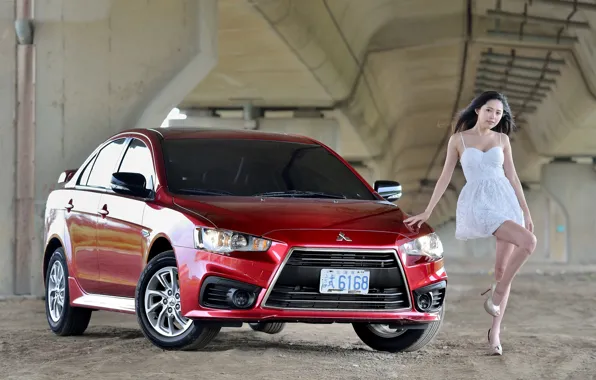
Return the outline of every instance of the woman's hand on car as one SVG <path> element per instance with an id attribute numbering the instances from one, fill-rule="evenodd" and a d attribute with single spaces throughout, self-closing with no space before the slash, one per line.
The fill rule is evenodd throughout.
<path id="1" fill-rule="evenodd" d="M 425 222 L 430 218 L 431 212 L 427 211 L 424 211 L 424 212 L 414 216 L 412 216 L 404 220 L 404 223 L 410 227 L 416 224 L 417 224 L 418 228 Z"/>

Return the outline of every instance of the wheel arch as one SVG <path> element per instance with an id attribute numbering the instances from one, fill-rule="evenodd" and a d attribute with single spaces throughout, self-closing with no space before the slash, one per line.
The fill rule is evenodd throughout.
<path id="1" fill-rule="evenodd" d="M 150 262 L 154 257 L 163 252 L 171 250 L 174 251 L 173 246 L 170 241 L 165 235 L 160 235 L 155 238 L 151 244 L 147 254 L 146 260 L 146 264 Z"/>
<path id="2" fill-rule="evenodd" d="M 45 248 L 43 260 L 43 274 L 42 272 L 44 285 L 46 281 L 47 268 L 51 257 L 55 250 L 59 248 L 64 248 L 64 244 L 58 236 L 52 236 L 49 240 Z"/>

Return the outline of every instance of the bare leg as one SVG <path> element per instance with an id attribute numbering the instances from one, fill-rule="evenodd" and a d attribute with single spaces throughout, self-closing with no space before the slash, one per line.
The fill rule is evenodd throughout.
<path id="1" fill-rule="evenodd" d="M 515 246 L 505 240 L 497 239 L 496 246 L 495 278 L 495 282 L 500 282 L 502 278 L 512 253 Z M 501 323 L 503 319 L 507 303 L 511 287 L 510 285 L 506 290 L 500 305 L 500 315 L 496 317 L 493 317 L 493 321 L 490 333 L 490 341 L 493 346 L 501 345 L 499 337 L 500 333 Z"/>
<path id="2" fill-rule="evenodd" d="M 536 248 L 536 238 L 534 234 L 525 228 L 512 221 L 505 221 L 494 233 L 497 239 L 512 243 L 515 247 L 509 258 L 501 279 L 497 284 L 493 295 L 492 302 L 497 306 L 501 304 L 515 276 L 519 270 Z"/>

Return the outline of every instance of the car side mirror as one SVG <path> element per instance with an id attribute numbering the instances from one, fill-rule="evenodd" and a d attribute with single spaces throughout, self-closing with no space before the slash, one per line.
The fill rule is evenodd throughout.
<path id="1" fill-rule="evenodd" d="M 114 192 L 119 194 L 128 195 L 144 198 L 150 197 L 151 191 L 146 188 L 146 181 L 145 176 L 139 173 L 125 172 L 112 173 L 111 183 L 111 187 Z"/>
<path id="2" fill-rule="evenodd" d="M 61 173 L 58 179 L 58 184 L 62 184 L 67 182 L 71 180 L 75 173 L 76 173 L 77 169 L 68 169 L 70 170 L 65 170 L 65 171 Z"/>
<path id="3" fill-rule="evenodd" d="M 387 180 L 379 180 L 374 182 L 374 190 L 386 200 L 391 202 L 396 201 L 401 198 L 402 194 L 402 188 L 400 183 L 395 181 Z"/>

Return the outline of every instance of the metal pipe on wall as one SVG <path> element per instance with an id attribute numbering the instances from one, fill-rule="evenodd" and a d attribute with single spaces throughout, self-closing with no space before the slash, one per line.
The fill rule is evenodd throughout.
<path id="1" fill-rule="evenodd" d="M 35 54 L 33 22 L 33 10 L 34 0 L 15 0 L 15 29 L 17 37 L 16 46 L 17 68 L 15 124 L 16 128 L 16 205 L 15 209 L 16 217 L 16 224 L 14 233 L 15 241 L 14 294 L 31 294 L 31 257 L 35 239 L 35 104 Z"/>

